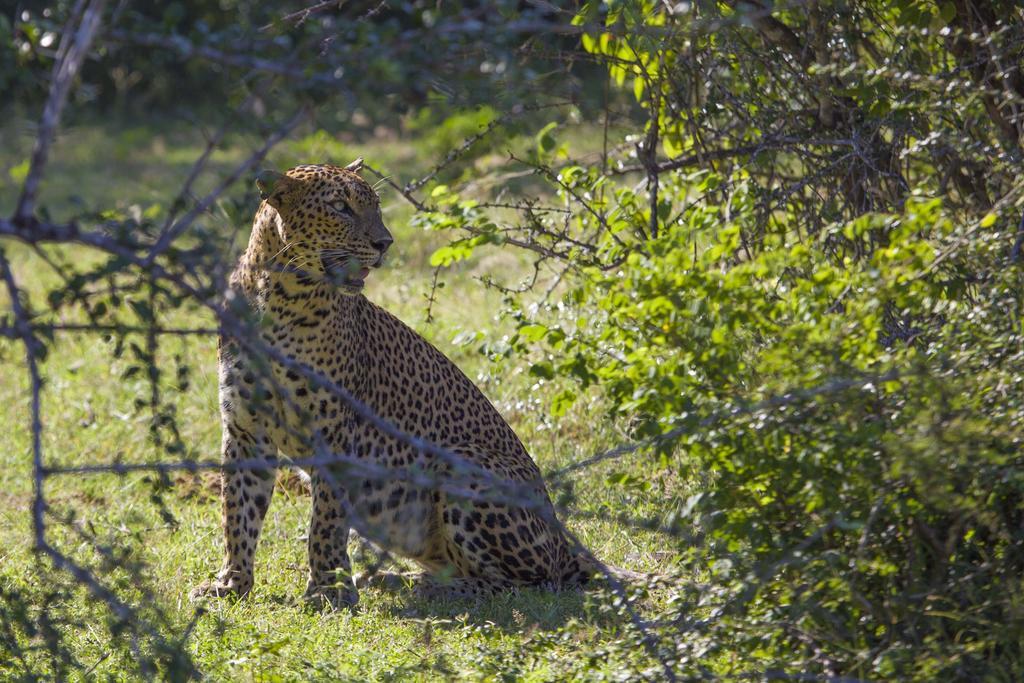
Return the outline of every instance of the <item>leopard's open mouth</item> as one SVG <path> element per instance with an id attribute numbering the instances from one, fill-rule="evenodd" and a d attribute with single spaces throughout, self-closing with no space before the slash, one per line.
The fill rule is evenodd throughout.
<path id="1" fill-rule="evenodd" d="M 355 259 L 348 257 L 328 255 L 322 255 L 321 260 L 324 271 L 329 279 L 336 284 L 340 284 L 352 288 L 362 288 L 369 273 L 369 269 L 363 266 Z"/>

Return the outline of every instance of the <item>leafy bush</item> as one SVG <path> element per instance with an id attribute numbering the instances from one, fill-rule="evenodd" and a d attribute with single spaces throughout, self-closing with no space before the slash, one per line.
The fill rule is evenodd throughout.
<path id="1" fill-rule="evenodd" d="M 678 610 L 662 622 L 685 626 L 676 648 L 713 657 L 687 660 L 694 673 L 713 672 L 811 673 L 872 678 L 1014 680 L 1021 672 L 1024 613 L 1019 595 L 1024 543 L 1021 437 L 1024 420 L 1020 237 L 1015 216 L 1023 189 L 1014 170 L 1021 125 L 1008 140 L 1004 112 L 1019 95 L 1014 84 L 993 95 L 991 73 L 964 63 L 968 28 L 987 28 L 996 36 L 974 55 L 1019 54 L 1024 28 L 1019 12 L 992 14 L 998 4 L 826 3 L 773 13 L 753 3 L 670 10 L 649 2 L 615 2 L 583 8 L 575 23 L 606 28 L 583 32 L 583 48 L 606 62 L 609 77 L 643 108 L 642 128 L 597 163 L 560 158 L 548 127 L 527 163 L 549 183 L 559 214 L 523 207 L 518 223 L 492 217 L 450 187 L 438 188 L 441 206 L 427 224 L 467 234 L 435 254 L 439 266 L 469 257 L 481 245 L 517 241 L 558 269 L 560 305 L 539 307 L 528 298 L 510 298 L 507 312 L 518 324 L 506 354 L 533 359 L 531 372 L 543 379 L 571 378 L 550 401 L 554 417 L 594 390 L 613 419 L 627 421 L 636 437 L 648 441 L 653 463 L 682 477 L 705 473 L 705 490 L 673 499 L 661 523 L 679 533 L 680 572 L 703 579 L 699 589 L 679 591 Z M 626 472 L 608 478 L 629 485 Z"/>

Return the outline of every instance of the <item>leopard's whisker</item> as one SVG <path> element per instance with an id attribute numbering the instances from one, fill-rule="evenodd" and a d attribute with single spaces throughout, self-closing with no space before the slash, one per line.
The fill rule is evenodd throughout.
<path id="1" fill-rule="evenodd" d="M 287 261 L 283 267 L 285 270 L 292 269 L 301 270 L 313 263 L 314 259 L 304 254 L 297 254 Z M 292 265 L 297 263 L 297 265 Z"/>
<path id="2" fill-rule="evenodd" d="M 287 250 L 297 246 L 303 246 L 307 244 L 305 241 L 300 241 L 298 242 L 293 242 L 287 243 L 277 252 L 271 256 L 271 260 L 278 257 L 282 254 Z"/>

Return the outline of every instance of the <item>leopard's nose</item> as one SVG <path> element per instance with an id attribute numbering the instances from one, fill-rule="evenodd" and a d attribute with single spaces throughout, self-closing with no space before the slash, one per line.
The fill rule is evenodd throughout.
<path id="1" fill-rule="evenodd" d="M 393 242 L 393 239 L 389 236 L 386 237 L 383 237 L 372 242 L 373 247 L 379 251 L 382 257 Z"/>

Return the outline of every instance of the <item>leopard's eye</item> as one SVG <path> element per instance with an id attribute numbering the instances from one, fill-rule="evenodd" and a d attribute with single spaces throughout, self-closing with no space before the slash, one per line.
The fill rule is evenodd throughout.
<path id="1" fill-rule="evenodd" d="M 347 215 L 351 215 L 354 213 L 348 203 L 344 200 L 339 199 L 330 204 L 331 208 L 340 213 Z"/>

